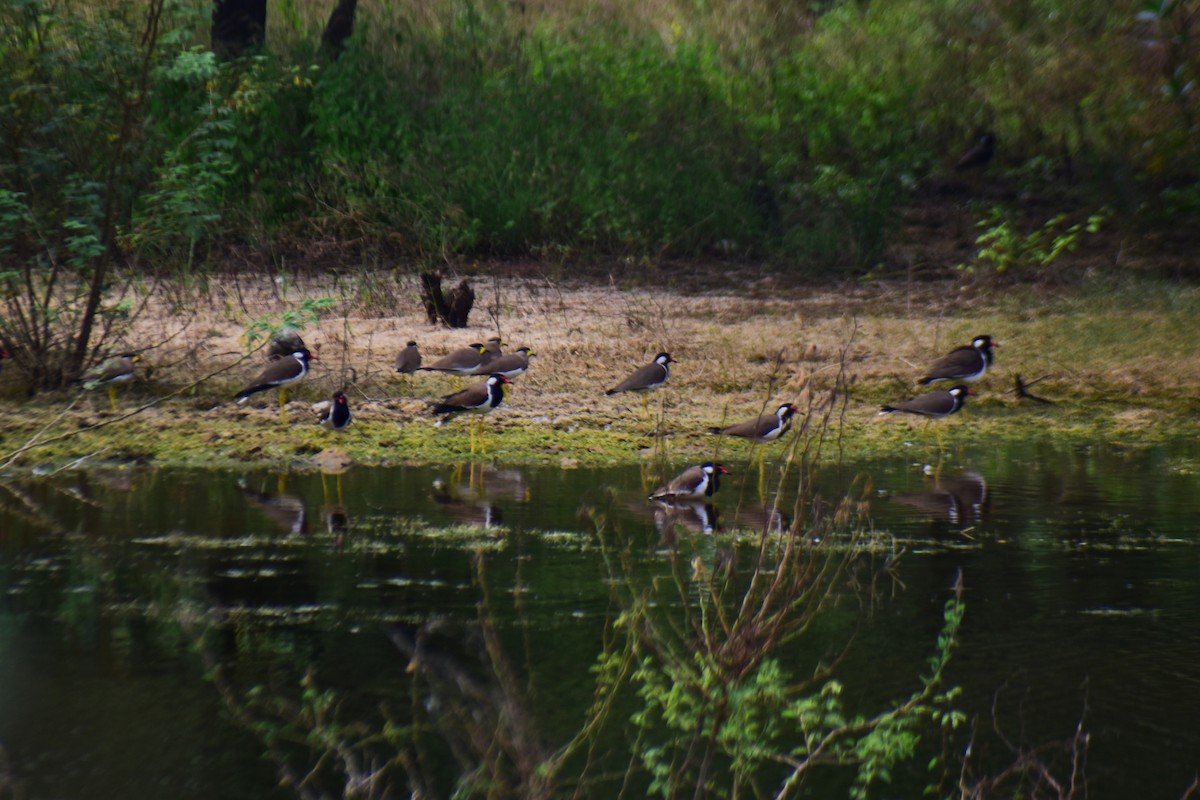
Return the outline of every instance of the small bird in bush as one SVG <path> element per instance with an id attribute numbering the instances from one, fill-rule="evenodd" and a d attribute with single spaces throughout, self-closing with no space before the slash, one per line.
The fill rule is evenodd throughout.
<path id="1" fill-rule="evenodd" d="M 955 171 L 964 171 L 986 167 L 992 160 L 995 154 L 997 143 L 996 137 L 992 131 L 983 131 L 969 149 L 960 157 L 955 166 Z"/>
<path id="2" fill-rule="evenodd" d="M 296 352 L 308 349 L 298 331 L 292 328 L 285 328 L 273 333 L 269 342 L 267 358 L 272 362 L 289 356 Z"/>
<path id="3" fill-rule="evenodd" d="M 134 378 L 135 370 L 135 364 L 140 361 L 140 356 L 135 353 L 130 352 L 117 355 L 107 359 L 85 373 L 82 380 L 84 388 L 90 391 L 102 385 L 107 387 L 111 407 L 114 413 L 117 409 L 116 398 L 116 384 L 130 382 Z"/>

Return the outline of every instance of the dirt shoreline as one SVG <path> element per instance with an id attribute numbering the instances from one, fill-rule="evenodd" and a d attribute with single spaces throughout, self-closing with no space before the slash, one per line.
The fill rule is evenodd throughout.
<path id="1" fill-rule="evenodd" d="M 203 291 L 164 286 L 117 348 L 143 352 L 138 380 L 118 391 L 119 412 L 110 412 L 104 392 L 47 394 L 28 400 L 14 398 L 12 373 L 0 375 L 9 408 L 0 427 L 0 463 L 13 469 L 56 468 L 82 457 L 86 463 L 315 468 L 314 456 L 333 447 L 359 465 L 464 461 L 470 458 L 466 419 L 436 427 L 427 404 L 466 382 L 428 373 L 401 379 L 392 370 L 393 357 L 409 338 L 418 341 L 427 363 L 450 349 L 499 333 L 510 347 L 532 346 L 537 354 L 528 373 L 517 379 L 506 406 L 484 418 L 487 452 L 473 459 L 564 465 L 634 462 L 655 456 L 681 462 L 710 455 L 718 446 L 707 427 L 738 421 L 786 399 L 807 408 L 827 397 L 842 371 L 850 394 L 838 412 L 840 455 L 865 457 L 926 442 L 923 422 L 877 417 L 878 405 L 924 392 L 914 381 L 932 359 L 981 332 L 999 340 L 996 368 L 978 383 L 965 411 L 941 424 L 946 444 L 1044 435 L 1134 445 L 1195 437 L 1200 365 L 1194 346 L 1200 312 L 1200 288 L 1151 280 L 1050 290 L 1025 287 L 992 288 L 949 282 L 803 285 L 772 274 L 743 271 L 731 276 L 708 271 L 696 281 L 634 265 L 618 265 L 604 282 L 527 269 L 481 271 L 470 277 L 478 296 L 471 327 L 454 331 L 426 324 L 414 275 L 362 271 L 333 276 L 215 278 Z M 280 423 L 274 392 L 263 393 L 239 408 L 231 396 L 263 366 L 262 352 L 247 356 L 246 330 L 256 318 L 278 322 L 282 314 L 318 296 L 332 298 L 333 308 L 301 333 L 320 356 L 309 378 L 292 390 L 288 424 Z M 604 396 L 604 390 L 662 349 L 677 359 L 668 386 L 652 396 L 652 415 L 644 415 L 639 396 Z M 357 420 L 347 434 L 317 428 L 311 406 L 345 385 Z M 1028 381 L 1045 376 L 1036 393 L 1057 401 L 1051 407 L 1020 400 L 1011 390 L 1017 373 Z M 747 444 L 724 442 L 718 452 L 733 461 L 750 455 Z M 183 392 L 198 376 L 229 369 Z M 30 442 L 55 441 L 12 457 Z"/>

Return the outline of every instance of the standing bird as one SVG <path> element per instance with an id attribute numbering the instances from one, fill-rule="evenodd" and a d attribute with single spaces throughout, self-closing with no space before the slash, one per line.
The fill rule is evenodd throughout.
<path id="1" fill-rule="evenodd" d="M 484 381 L 472 385 L 461 391 L 445 396 L 440 402 L 433 405 L 430 413 L 442 416 L 442 423 L 458 413 L 486 414 L 501 405 L 504 400 L 504 384 L 511 384 L 510 380 L 502 374 L 492 374 Z M 471 428 L 471 453 L 475 453 L 475 424 Z M 479 447 L 482 451 L 482 442 Z"/>
<path id="2" fill-rule="evenodd" d="M 939 381 L 961 381 L 972 382 L 982 378 L 994 361 L 992 348 L 1001 346 L 988 335 L 975 336 L 971 344 L 956 348 L 935 362 L 929 369 L 926 375 L 918 380 L 919 385 L 925 385 Z"/>
<path id="3" fill-rule="evenodd" d="M 472 343 L 467 346 L 453 351 L 429 365 L 417 367 L 418 371 L 434 371 L 445 372 L 458 375 L 472 375 L 482 361 L 482 355 L 485 349 L 484 345 L 480 343 Z"/>
<path id="4" fill-rule="evenodd" d="M 643 408 L 646 412 L 648 401 L 646 393 L 664 385 L 669 376 L 668 364 L 676 362 L 669 353 L 663 352 L 657 354 L 653 362 L 638 368 L 619 384 L 607 391 L 605 395 L 611 395 L 623 392 L 631 391 L 642 392 Z"/>
<path id="5" fill-rule="evenodd" d="M 488 365 L 487 370 L 490 374 L 499 374 L 511 379 L 520 376 L 529 368 L 529 358 L 537 354 L 529 347 L 521 347 L 514 352 L 500 356 Z"/>
<path id="6" fill-rule="evenodd" d="M 344 392 L 340 390 L 334 393 L 332 400 L 321 413 L 317 421 L 319 425 L 333 431 L 344 431 L 354 421 Z"/>
<path id="7" fill-rule="evenodd" d="M 712 434 L 733 436 L 747 439 L 760 444 L 776 440 L 785 434 L 790 428 L 796 409 L 791 403 L 782 403 L 775 412 L 763 414 L 753 419 L 724 428 L 714 427 L 709 429 Z"/>
<path id="8" fill-rule="evenodd" d="M 128 382 L 134 378 L 135 364 L 141 359 L 138 354 L 130 352 L 117 355 L 105 360 L 84 374 L 83 379 L 84 388 L 90 391 L 102 385 L 106 386 L 111 407 L 114 413 L 117 409 L 116 396 L 116 384 Z"/>
<path id="9" fill-rule="evenodd" d="M 268 361 L 273 361 L 290 356 L 294 352 L 307 349 L 306 345 L 297 330 L 293 328 L 284 328 L 273 333 L 270 338 L 267 355 Z"/>
<path id="10" fill-rule="evenodd" d="M 724 428 L 715 427 L 708 429 L 714 434 L 740 437 L 759 444 L 763 444 L 781 438 L 790 428 L 796 409 L 791 403 L 783 403 L 772 413 L 766 413 L 747 421 Z M 761 489 L 764 479 L 764 471 L 765 449 L 759 448 L 759 480 Z"/>
<path id="11" fill-rule="evenodd" d="M 397 373 L 405 375 L 410 375 L 421 367 L 422 360 L 421 355 L 416 342 L 409 340 L 405 348 L 400 351 L 396 357 L 395 364 L 395 369 Z"/>
<path id="12" fill-rule="evenodd" d="M 957 385 L 948 390 L 931 392 L 906 401 L 902 401 L 882 406 L 879 414 L 886 414 L 896 412 L 904 412 L 925 417 L 931 419 L 942 419 L 959 411 L 964 405 L 966 396 L 973 394 L 966 385 Z"/>
<path id="13" fill-rule="evenodd" d="M 955 166 L 955 171 L 967 171 L 972 169 L 986 167 L 992 160 L 995 154 L 997 142 L 996 136 L 990 131 L 983 131 L 969 149 L 960 157 Z"/>
<path id="14" fill-rule="evenodd" d="M 492 337 L 484 344 L 479 365 L 475 368 L 471 374 L 481 375 L 495 373 L 489 366 L 495 361 L 503 357 L 502 346 L 508 344 L 499 337 Z"/>
<path id="15" fill-rule="evenodd" d="M 245 403 L 251 395 L 274 388 L 279 388 L 280 419 L 286 424 L 286 387 L 304 378 L 309 370 L 309 362 L 318 358 L 307 349 L 302 349 L 271 363 L 245 388 L 238 393 L 235 398 L 239 405 Z"/>
<path id="16" fill-rule="evenodd" d="M 880 415 L 896 412 L 903 412 L 925 417 L 927 422 L 945 418 L 959 411 L 964 405 L 966 396 L 973 394 L 966 385 L 957 385 L 948 390 L 931 392 L 912 399 L 881 406 Z M 937 435 L 940 450 L 942 446 L 939 428 Z"/>
<path id="17" fill-rule="evenodd" d="M 719 487 L 719 476 L 729 474 L 724 465 L 709 462 L 690 467 L 650 495 L 650 500 L 699 500 L 712 497 Z"/>

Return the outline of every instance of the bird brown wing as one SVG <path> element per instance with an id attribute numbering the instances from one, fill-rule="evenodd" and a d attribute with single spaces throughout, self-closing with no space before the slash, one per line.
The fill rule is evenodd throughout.
<path id="1" fill-rule="evenodd" d="M 482 405 L 488 401 L 489 397 L 487 383 L 482 382 L 472 385 L 458 392 L 445 396 L 439 406 L 451 406 L 461 408 L 472 408 Z"/>
<path id="2" fill-rule="evenodd" d="M 418 349 L 411 347 L 405 347 L 398 355 L 396 359 L 396 371 L 405 374 L 411 373 L 421 366 L 421 356 Z"/>
<path id="3" fill-rule="evenodd" d="M 699 466 L 691 466 L 655 492 L 652 497 L 675 495 L 681 493 L 689 493 L 699 484 L 703 477 L 703 468 Z"/>
<path id="4" fill-rule="evenodd" d="M 950 413 L 955 407 L 954 397 L 948 392 L 940 391 L 927 394 L 908 400 L 890 404 L 887 408 L 894 410 L 917 414 L 932 416 L 940 416 Z"/>
<path id="5" fill-rule="evenodd" d="M 721 432 L 725 435 L 747 438 L 760 438 L 775 428 L 778 422 L 777 414 L 762 414 L 757 418 L 727 427 Z"/>
<path id="6" fill-rule="evenodd" d="M 655 362 L 641 367 L 636 370 L 623 381 L 608 391 L 607 394 L 613 394 L 622 392 L 643 390 L 660 383 L 665 380 L 663 367 Z"/>
<path id="7" fill-rule="evenodd" d="M 974 346 L 964 346 L 955 349 L 932 364 L 926 375 L 919 380 L 919 384 L 926 384 L 935 380 L 957 378 L 978 372 L 983 357 Z"/>
<path id="8" fill-rule="evenodd" d="M 481 363 L 482 354 L 478 349 L 471 347 L 465 347 L 454 351 L 423 369 L 440 371 L 449 370 L 456 370 L 473 369 Z"/>

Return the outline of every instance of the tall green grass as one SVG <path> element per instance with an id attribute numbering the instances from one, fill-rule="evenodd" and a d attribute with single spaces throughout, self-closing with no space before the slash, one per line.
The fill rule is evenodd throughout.
<path id="1" fill-rule="evenodd" d="M 899 205 L 930 177 L 944 176 L 978 129 L 994 129 L 1002 145 L 988 179 L 1023 192 L 1051 191 L 1073 204 L 1113 207 L 1128 220 L 1153 211 L 1156 224 L 1172 224 L 1200 202 L 1193 180 L 1200 149 L 1187 82 L 1197 73 L 1198 50 L 1169 4 L 1150 15 L 1138 1 L 897 0 L 891 3 L 813 2 L 781 10 L 768 0 L 586 3 L 581 1 L 499 4 L 462 0 L 360 4 L 356 33 L 338 62 L 321 61 L 317 45 L 331 2 L 289 0 L 271 5 L 266 53 L 225 67 L 210 89 L 236 110 L 234 159 L 213 241 L 244 241 L 260 247 L 340 238 L 424 258 L 559 251 L 657 255 L 724 253 L 785 258 L 811 267 L 859 268 L 883 259 Z M 186 135 L 166 115 L 150 117 L 146 135 L 170 142 Z M 161 106 L 188 99 L 166 82 L 158 87 Z M 203 39 L 203 14 L 176 44 Z M 11 142 L 5 142 L 4 161 L 15 158 Z"/>

